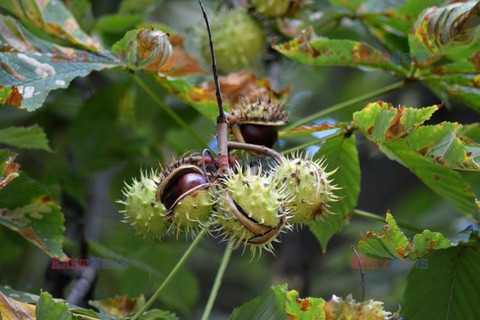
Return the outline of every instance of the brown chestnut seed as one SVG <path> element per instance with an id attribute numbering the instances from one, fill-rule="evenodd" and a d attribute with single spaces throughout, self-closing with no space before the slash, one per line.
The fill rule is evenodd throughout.
<path id="1" fill-rule="evenodd" d="M 254 144 L 259 145 L 263 145 L 269 148 L 272 148 L 278 138 L 278 129 L 274 126 L 269 126 L 253 124 L 240 124 L 240 130 L 242 135 L 246 143 Z"/>
<path id="2" fill-rule="evenodd" d="M 186 173 L 169 182 L 169 183 L 165 188 L 166 192 L 162 195 L 161 202 L 166 206 L 167 210 L 171 210 L 173 206 L 179 197 L 194 188 L 200 185 L 208 184 L 207 179 L 202 175 L 198 173 Z"/>

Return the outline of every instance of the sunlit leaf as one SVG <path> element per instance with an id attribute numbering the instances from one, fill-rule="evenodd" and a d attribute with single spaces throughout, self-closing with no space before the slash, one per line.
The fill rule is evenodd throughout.
<path id="1" fill-rule="evenodd" d="M 350 40 L 344 40 L 330 39 L 318 37 L 314 34 L 312 29 L 306 29 L 302 35 L 288 42 L 274 46 L 274 48 L 287 57 L 301 63 L 320 66 L 345 66 L 366 68 L 372 70 L 379 70 L 392 72 L 400 76 L 407 76 L 408 72 L 402 67 L 393 63 L 387 55 L 367 44 Z"/>
<path id="2" fill-rule="evenodd" d="M 430 126 L 420 126 L 437 110 L 437 106 L 419 109 L 414 109 L 405 107 L 395 108 L 390 104 L 379 101 L 367 105 L 363 110 L 353 114 L 354 124 L 360 132 L 377 145 L 377 147 L 391 159 L 397 161 L 408 168 L 433 190 L 462 212 L 468 214 L 478 214 L 474 201 L 475 197 L 471 188 L 458 172 L 451 169 L 480 171 L 479 145 L 472 140 L 460 135 L 462 127 L 460 124 L 446 122 Z"/>
<path id="3" fill-rule="evenodd" d="M 39 29 L 53 36 L 66 41 L 76 46 L 82 47 L 86 49 L 95 51 L 100 49 L 100 44 L 81 30 L 77 22 L 73 16 L 64 5 L 62 1 L 56 0 L 22 0 L 18 1 L 0 0 L 0 7 L 6 10 L 17 17 L 21 22 Z"/>
<path id="4" fill-rule="evenodd" d="M 67 258 L 62 249 L 64 226 L 64 217 L 60 210 L 59 205 L 52 200 L 40 184 L 21 173 L 19 177 L 9 183 L 7 186 L 0 190 L 0 223 L 9 228 L 15 231 L 34 244 L 51 257 Z"/>
<path id="5" fill-rule="evenodd" d="M 333 183 L 342 189 L 334 191 L 339 196 L 341 200 L 336 202 L 332 202 L 329 209 L 333 214 L 325 215 L 324 221 L 316 221 L 309 224 L 309 228 L 319 241 L 325 253 L 327 244 L 331 237 L 342 229 L 349 221 L 351 214 L 357 203 L 360 190 L 360 168 L 354 134 L 348 138 L 342 135 L 328 140 L 322 145 L 315 158 L 322 158 L 326 159 L 326 170 L 329 171 L 337 170 L 332 177 L 334 181 Z"/>
<path id="6" fill-rule="evenodd" d="M 10 17 L 0 15 L 0 66 L 0 103 L 18 107 L 29 111 L 33 111 L 41 107 L 50 91 L 60 88 L 66 88 L 74 78 L 83 77 L 96 70 L 114 67 L 118 62 L 108 56 L 101 56 L 85 51 L 71 49 L 52 44 L 36 37 L 20 25 L 17 21 Z"/>
<path id="7" fill-rule="evenodd" d="M 428 53 L 430 62 L 434 61 L 444 55 L 459 52 L 464 50 L 479 39 L 480 11 L 480 3 L 476 1 L 468 1 L 464 3 L 460 2 L 453 3 L 442 7 L 431 7 L 425 10 L 417 20 L 413 29 L 409 37 L 410 50 L 411 54 L 415 54 Z"/>
<path id="8" fill-rule="evenodd" d="M 33 149 L 39 149 L 47 151 L 51 152 L 51 150 L 48 144 L 48 140 L 46 135 L 42 128 L 36 125 L 29 127 L 12 127 L 0 130 L 0 143 L 1 143 L 20 148 Z"/>
<path id="9" fill-rule="evenodd" d="M 477 232 L 471 234 L 471 241 L 448 249 L 436 251 L 428 257 L 428 270 L 413 269 L 407 279 L 407 287 L 404 293 L 404 303 L 402 307 L 402 313 L 405 319 L 480 319 L 480 309 L 477 304 L 480 299 L 480 292 L 477 287 L 480 282 L 480 261 L 479 257 L 480 243 Z"/>
<path id="10" fill-rule="evenodd" d="M 380 233 L 370 232 L 364 234 L 358 244 L 358 249 L 370 257 L 379 258 L 419 259 L 436 250 L 448 248 L 456 244 L 451 242 L 445 237 L 441 233 L 425 230 L 420 234 L 415 235 L 412 242 L 408 239 L 398 226 L 392 215 L 387 212 L 386 219 L 387 223 Z"/>

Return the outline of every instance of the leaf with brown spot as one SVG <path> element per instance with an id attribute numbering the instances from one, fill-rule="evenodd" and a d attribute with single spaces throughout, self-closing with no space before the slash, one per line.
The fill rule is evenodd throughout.
<path id="1" fill-rule="evenodd" d="M 358 244 L 358 249 L 367 255 L 374 258 L 390 258 L 413 259 L 418 259 L 423 257 L 434 250 L 445 249 L 455 245 L 442 235 L 441 233 L 425 230 L 420 234 L 415 235 L 412 243 L 399 228 L 391 213 L 387 212 L 386 219 L 387 225 L 383 228 L 381 233 L 369 232 L 362 236 Z"/>
<path id="2" fill-rule="evenodd" d="M 459 170 L 480 171 L 480 145 L 467 137 L 462 136 L 462 126 L 457 123 L 451 123 L 445 122 L 431 126 L 421 125 L 437 110 L 438 106 L 416 109 L 406 107 L 394 108 L 389 104 L 379 101 L 368 105 L 362 110 L 353 114 L 353 125 L 379 148 L 387 157 L 400 163 L 408 168 L 436 193 L 443 197 L 460 211 L 466 214 L 479 214 L 474 202 L 475 196 L 471 188 L 461 175 L 452 170 Z"/>
<path id="3" fill-rule="evenodd" d="M 100 310 L 100 312 L 113 317 L 124 317 L 139 310 L 139 309 L 145 302 L 143 295 L 138 298 L 131 298 L 127 295 L 122 296 L 116 296 L 116 297 L 104 300 L 92 301 L 88 302 L 93 306 Z"/>
<path id="4" fill-rule="evenodd" d="M 408 77 L 408 71 L 401 66 L 393 63 L 388 55 L 366 44 L 360 42 L 349 40 L 330 39 L 316 36 L 311 28 L 308 28 L 299 36 L 288 42 L 275 45 L 272 47 L 290 59 L 306 64 L 321 66 L 343 66 L 367 68 L 371 70 L 380 70 L 394 73 L 399 76 Z"/>
<path id="5" fill-rule="evenodd" d="M 0 104 L 13 106 L 32 111 L 41 107 L 50 91 L 60 88 L 66 88 L 73 79 L 85 76 L 92 72 L 121 65 L 109 57 L 99 55 L 91 52 L 64 47 L 51 43 L 32 34 L 17 21 L 11 17 L 0 14 L 0 41 L 3 51 L 0 47 Z M 18 1 L 14 1 L 13 7 L 18 5 Z M 0 0 L 1 7 L 4 0 Z"/>
<path id="6" fill-rule="evenodd" d="M 480 24 L 480 2 L 470 1 L 463 3 L 454 3 L 441 7 L 432 7 L 428 8 L 420 15 L 410 33 L 408 38 L 410 47 L 410 54 L 417 55 L 428 53 L 428 63 L 423 64 L 423 67 L 438 60 L 447 54 L 454 59 L 456 55 L 463 51 L 468 50 L 469 46 L 475 45 L 478 40 L 478 27 Z"/>
<path id="7" fill-rule="evenodd" d="M 63 259 L 67 258 L 62 249 L 64 226 L 64 218 L 59 206 L 51 199 L 40 184 L 26 176 L 23 172 L 20 176 L 8 184 L 7 186 L 0 190 L 0 223 L 9 228 L 19 233 L 25 238 L 37 246 L 49 256 Z M 17 197 L 20 193 L 23 197 Z"/>
<path id="8" fill-rule="evenodd" d="M 383 320 L 388 319 L 392 320 L 399 319 L 399 315 L 396 313 L 392 315 L 392 313 L 384 310 L 382 302 L 371 299 L 363 302 L 356 302 L 350 293 L 345 300 L 340 297 L 333 295 L 332 299 L 324 303 L 325 318 L 326 320 L 349 319 Z"/>
<path id="9" fill-rule="evenodd" d="M 66 41 L 76 46 L 82 47 L 86 49 L 96 51 L 101 49 L 100 43 L 92 38 L 82 30 L 73 16 L 64 5 L 62 1 L 58 0 L 24 0 L 20 1 L 0 0 L 0 7 L 11 13 L 24 23 L 35 25 L 38 29 L 50 35 Z"/>

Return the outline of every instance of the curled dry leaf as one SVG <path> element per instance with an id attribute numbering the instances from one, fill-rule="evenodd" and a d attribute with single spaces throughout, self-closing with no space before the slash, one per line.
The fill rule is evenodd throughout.
<path id="1" fill-rule="evenodd" d="M 16 156 L 14 155 L 12 156 L 11 156 L 2 163 L 0 163 L 0 189 L 4 188 L 6 185 L 19 176 L 18 170 L 20 169 L 20 165 L 18 163 L 14 162 Z"/>
<path id="2" fill-rule="evenodd" d="M 261 96 L 268 95 L 273 98 L 280 100 L 290 93 L 290 86 L 278 92 L 273 89 L 268 79 L 258 79 L 254 73 L 246 71 L 240 71 L 228 75 L 219 79 L 223 97 L 228 103 L 235 104 L 241 97 L 250 96 Z M 214 96 L 215 87 L 213 82 L 208 82 L 203 86 Z"/>

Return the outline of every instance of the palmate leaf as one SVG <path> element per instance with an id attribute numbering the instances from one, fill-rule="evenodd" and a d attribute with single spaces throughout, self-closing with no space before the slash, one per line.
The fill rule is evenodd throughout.
<path id="1" fill-rule="evenodd" d="M 477 287 L 480 282 L 480 242 L 478 238 L 478 232 L 473 232 L 470 237 L 470 242 L 446 249 L 436 251 L 428 257 L 428 271 L 413 269 L 407 279 L 407 287 L 404 293 L 403 316 L 407 319 L 417 320 L 424 319 L 480 319 L 480 309 L 478 305 L 480 298 L 480 292 Z"/>
<path id="2" fill-rule="evenodd" d="M 96 51 L 100 49 L 100 44 L 82 31 L 77 22 L 73 16 L 64 5 L 62 1 L 58 0 L 0 0 L 0 7 L 6 10 L 16 17 L 25 24 L 35 29 L 39 29 L 52 36 L 68 42 L 73 45 Z"/>
<path id="3" fill-rule="evenodd" d="M 381 233 L 369 232 L 362 237 L 358 244 L 358 249 L 367 255 L 374 258 L 390 258 L 413 259 L 418 259 L 423 257 L 429 253 L 436 250 L 449 248 L 455 244 L 450 241 L 440 233 L 425 230 L 420 234 L 415 235 L 412 243 L 399 228 L 391 213 L 387 212 L 386 218 L 387 224 L 383 228 Z"/>
<path id="4" fill-rule="evenodd" d="M 64 226 L 64 217 L 60 210 L 60 206 L 50 198 L 41 185 L 21 172 L 19 176 L 2 189 L 0 189 L 0 223 L 18 233 L 38 247 L 48 255 L 52 257 L 67 258 L 62 249 Z"/>
<path id="5" fill-rule="evenodd" d="M 451 55 L 465 50 L 479 39 L 480 11 L 480 2 L 476 1 L 468 1 L 464 3 L 460 2 L 454 3 L 441 7 L 431 7 L 425 10 L 417 20 L 413 29 L 409 37 L 410 50 L 411 54 L 428 53 L 430 61 L 434 61 L 449 53 L 451 58 L 455 59 L 455 55 Z"/>
<path id="6" fill-rule="evenodd" d="M 0 103 L 18 107 L 29 111 L 33 111 L 41 107 L 50 91 L 60 88 L 66 88 L 74 78 L 87 76 L 91 71 L 114 67 L 119 65 L 120 61 L 107 56 L 100 56 L 86 51 L 70 49 L 53 44 L 36 37 L 28 31 L 17 21 L 10 17 L 0 15 L 0 59 L 1 63 L 0 74 Z"/>
<path id="7" fill-rule="evenodd" d="M 383 53 L 367 44 L 350 40 L 341 40 L 316 37 L 311 28 L 303 31 L 302 35 L 288 42 L 282 44 L 274 45 L 274 49 L 291 59 L 306 64 L 321 66 L 338 66 L 361 67 L 376 70 L 388 71 L 400 76 L 408 76 L 408 71 L 401 66 L 395 64 Z"/>
<path id="8" fill-rule="evenodd" d="M 48 140 L 46 135 L 42 128 L 36 125 L 29 127 L 12 127 L 0 130 L 0 143 L 1 143 L 20 148 L 34 149 L 38 149 L 47 151 L 52 152 L 48 144 Z"/>
<path id="9" fill-rule="evenodd" d="M 230 318 L 232 320 L 251 320 L 249 319 L 262 320 L 273 319 L 278 320 L 297 319 L 301 320 L 358 319 L 379 320 L 392 319 L 398 319 L 397 314 L 393 315 L 383 309 L 383 303 L 378 301 L 370 300 L 361 303 L 354 300 L 350 294 L 345 300 L 334 295 L 330 301 L 326 301 L 321 298 L 299 298 L 299 293 L 294 290 L 288 291 L 287 285 L 279 285 L 273 287 L 265 294 L 235 309 Z"/>
<path id="10" fill-rule="evenodd" d="M 369 139 L 385 154 L 391 159 L 397 161 L 408 168 L 436 193 L 443 197 L 461 212 L 471 215 L 479 213 L 475 203 L 475 196 L 470 185 L 464 180 L 460 174 L 452 169 L 480 171 L 479 145 L 467 137 L 461 137 L 462 127 L 459 123 L 443 123 L 431 126 L 420 126 L 437 110 L 437 106 L 419 109 L 408 108 L 403 106 L 398 109 L 387 103 L 379 101 L 368 105 L 361 111 L 354 113 L 354 126 Z"/>
<path id="11" fill-rule="evenodd" d="M 360 190 L 360 168 L 354 134 L 348 137 L 341 135 L 328 140 L 323 144 L 315 156 L 315 158 L 324 158 L 326 161 L 326 170 L 329 171 L 337 170 L 333 176 L 334 184 L 342 188 L 334 193 L 340 197 L 339 201 L 330 203 L 330 211 L 334 214 L 328 214 L 321 218 L 325 221 L 316 221 L 309 224 L 310 230 L 317 238 L 325 252 L 329 240 L 333 235 L 341 230 L 349 221 L 351 214 L 357 203 Z"/>

